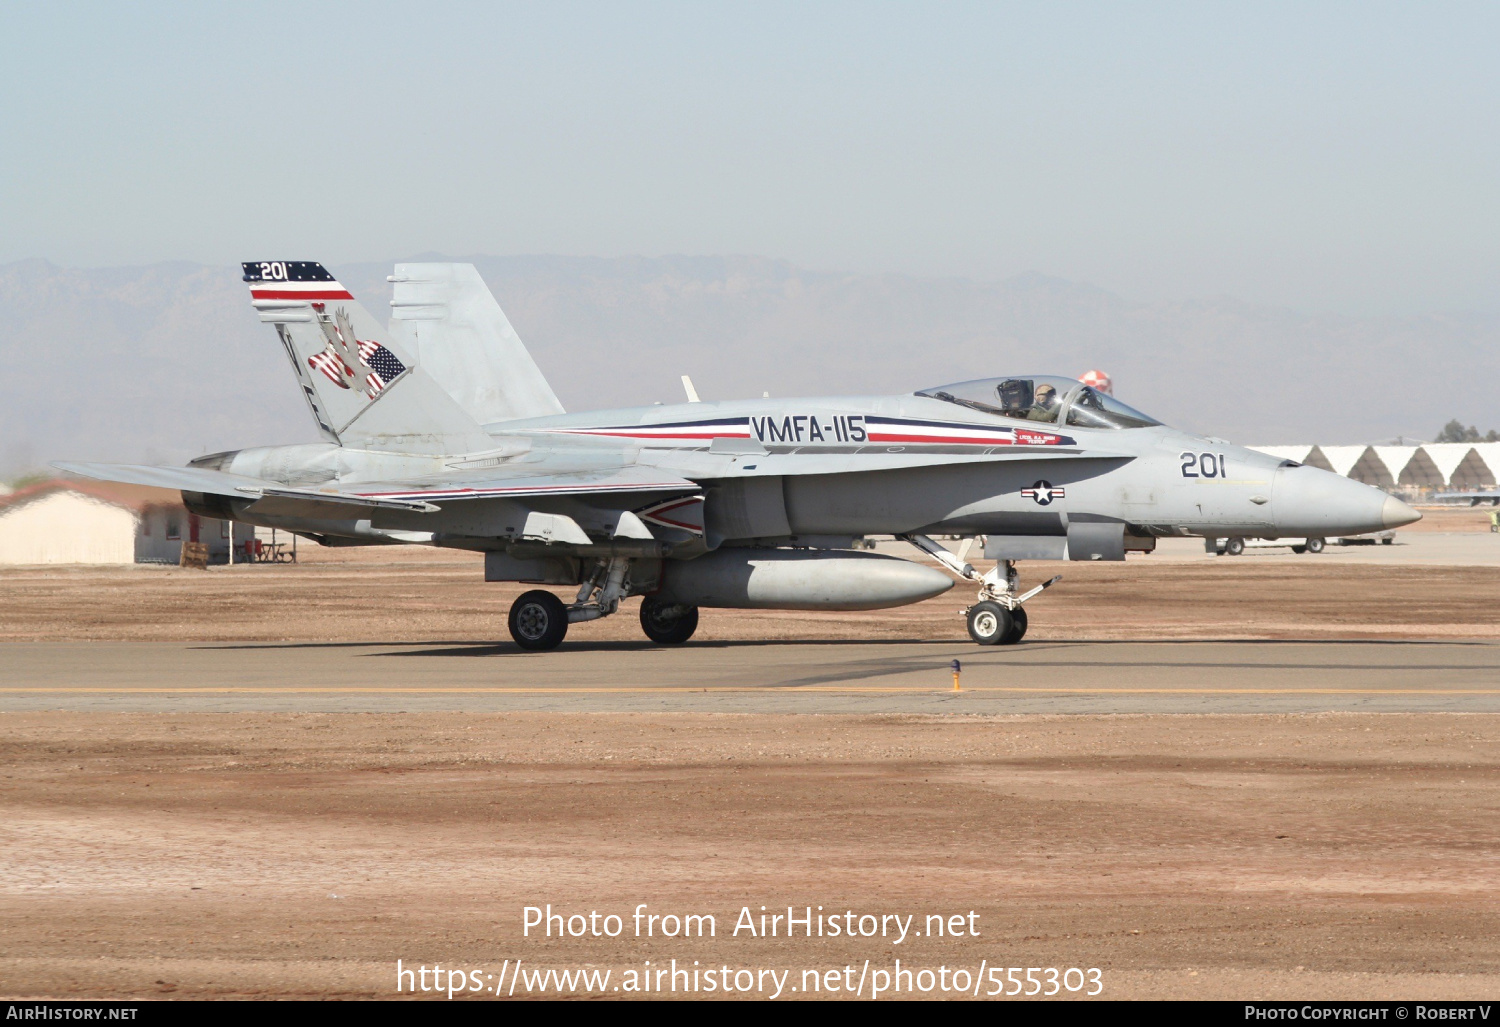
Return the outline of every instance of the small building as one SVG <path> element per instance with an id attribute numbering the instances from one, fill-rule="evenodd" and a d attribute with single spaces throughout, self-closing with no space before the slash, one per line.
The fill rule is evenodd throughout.
<path id="1" fill-rule="evenodd" d="M 57 479 L 35 484 L 0 497 L 0 565 L 179 563 L 183 541 L 206 542 L 211 562 L 224 563 L 229 560 L 230 524 L 190 513 L 184 506 L 179 491 L 100 482 Z M 253 525 L 234 522 L 233 531 L 238 558 L 256 538 Z"/>

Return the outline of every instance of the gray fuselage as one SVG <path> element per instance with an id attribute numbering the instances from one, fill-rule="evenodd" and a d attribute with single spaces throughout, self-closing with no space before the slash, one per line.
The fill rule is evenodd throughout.
<path id="1" fill-rule="evenodd" d="M 1286 536 L 1358 534 L 1415 520 L 1409 508 L 1374 487 L 1217 440 L 1160 425 L 1117 429 L 1016 421 L 920 395 L 686 403 L 554 416 L 485 426 L 495 446 L 481 453 L 428 456 L 349 449 L 327 444 L 249 449 L 217 458 L 221 470 L 298 485 L 410 479 L 414 484 L 454 467 L 477 466 L 587 469 L 638 465 L 675 473 L 704 485 L 710 543 L 827 536 L 922 533 L 1034 537 L 1063 536 L 1078 522 L 1119 522 L 1129 535 Z M 380 510 L 360 526 L 349 515 L 322 520 L 311 529 L 360 537 L 370 530 L 432 533 L 430 544 L 490 549 L 512 542 L 520 515 L 511 500 L 478 499 L 430 514 Z M 526 506 L 569 514 L 587 529 L 601 497 L 528 499 Z M 236 505 L 239 518 L 296 529 L 299 518 L 278 514 L 273 499 Z"/>

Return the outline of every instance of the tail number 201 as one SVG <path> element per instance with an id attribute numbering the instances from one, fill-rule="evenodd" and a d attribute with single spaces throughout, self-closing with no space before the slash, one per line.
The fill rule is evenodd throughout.
<path id="1" fill-rule="evenodd" d="M 1223 478 L 1227 476 L 1225 455 L 1208 452 L 1200 453 L 1184 452 L 1180 454 L 1181 466 L 1181 473 L 1184 478 Z"/>

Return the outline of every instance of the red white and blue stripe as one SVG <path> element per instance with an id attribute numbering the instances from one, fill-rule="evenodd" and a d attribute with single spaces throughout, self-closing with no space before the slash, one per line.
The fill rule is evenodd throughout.
<path id="1" fill-rule="evenodd" d="M 858 448 L 867 445 L 933 445 L 986 447 L 1009 446 L 1075 446 L 1074 438 L 1038 427 L 998 424 L 994 425 L 880 416 L 839 414 L 835 415 L 781 415 L 587 427 L 544 429 L 547 434 L 622 439 L 690 445 L 720 438 L 755 439 L 768 446 L 798 447 L 812 445 Z"/>
<path id="2" fill-rule="evenodd" d="M 710 441 L 716 438 L 751 438 L 749 419 L 743 417 L 669 423 L 558 429 L 547 429 L 550 434 L 672 441 Z"/>

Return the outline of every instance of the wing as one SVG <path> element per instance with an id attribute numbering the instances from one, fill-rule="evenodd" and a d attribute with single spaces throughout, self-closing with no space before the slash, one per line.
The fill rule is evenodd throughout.
<path id="1" fill-rule="evenodd" d="M 204 468 L 82 463 L 57 463 L 59 469 L 93 478 L 253 500 L 271 498 L 435 513 L 443 504 L 481 499 L 628 493 L 657 493 L 668 495 L 697 491 L 700 487 L 690 480 L 652 468 L 629 466 L 598 469 L 541 471 L 530 466 L 511 469 L 488 469 L 481 474 L 472 471 L 400 481 L 345 483 L 340 486 L 293 487 L 271 481 Z"/>

